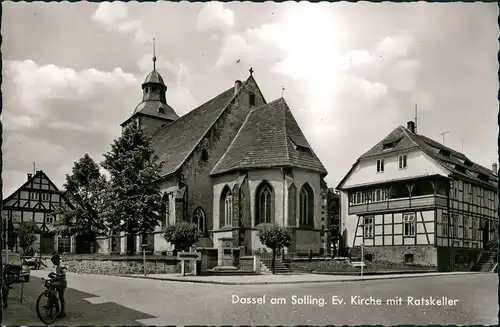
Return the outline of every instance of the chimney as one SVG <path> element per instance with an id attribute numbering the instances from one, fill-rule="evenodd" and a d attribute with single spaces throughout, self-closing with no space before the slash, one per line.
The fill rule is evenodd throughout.
<path id="1" fill-rule="evenodd" d="M 234 86 L 234 92 L 235 96 L 236 94 L 241 87 L 242 83 L 240 80 L 236 80 Z"/>
<path id="2" fill-rule="evenodd" d="M 415 133 L 415 123 L 412 121 L 408 121 L 407 124 L 407 129 L 411 131 L 413 133 Z"/>
<path id="3" fill-rule="evenodd" d="M 27 180 L 30 180 L 32 178 L 32 174 L 31 173 L 27 173 Z"/>
<path id="4" fill-rule="evenodd" d="M 498 173 L 498 167 L 497 163 L 493 163 L 492 166 L 492 171 L 494 175 L 497 175 Z"/>

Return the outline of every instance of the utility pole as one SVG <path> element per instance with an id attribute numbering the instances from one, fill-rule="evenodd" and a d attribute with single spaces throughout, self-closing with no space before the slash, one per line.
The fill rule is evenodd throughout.
<path id="1" fill-rule="evenodd" d="M 444 132 L 438 134 L 442 136 L 442 144 L 445 145 L 445 135 L 451 132 L 449 131 Z"/>

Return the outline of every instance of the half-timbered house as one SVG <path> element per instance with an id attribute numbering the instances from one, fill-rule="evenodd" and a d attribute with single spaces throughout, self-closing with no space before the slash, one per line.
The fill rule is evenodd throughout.
<path id="1" fill-rule="evenodd" d="M 53 230 L 53 224 L 57 219 L 55 212 L 62 202 L 66 201 L 64 196 L 55 185 L 43 171 L 39 170 L 34 173 L 27 173 L 27 181 L 18 189 L 5 199 L 3 201 L 3 209 L 2 214 L 4 219 L 15 228 L 22 222 L 26 222 L 30 221 L 36 223 L 39 227 L 41 232 L 34 246 L 35 250 L 45 254 L 71 252 L 72 243 L 70 238 L 57 236 Z"/>
<path id="2" fill-rule="evenodd" d="M 490 242 L 497 239 L 498 218 L 497 211 L 498 201 L 497 186 L 498 180 L 496 163 L 489 169 L 473 162 L 465 155 L 417 133 L 414 122 L 408 122 L 407 127 L 400 126 L 359 158 L 337 188 L 341 191 L 343 208 L 341 230 L 346 231 L 348 244 L 353 252 L 359 254 L 360 246 L 364 246 L 366 260 L 377 260 L 412 263 L 435 266 L 443 270 L 470 268 L 479 257 L 489 251 Z"/>

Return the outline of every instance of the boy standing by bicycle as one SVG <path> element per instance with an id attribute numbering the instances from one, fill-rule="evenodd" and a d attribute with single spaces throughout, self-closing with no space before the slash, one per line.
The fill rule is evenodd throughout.
<path id="1" fill-rule="evenodd" d="M 65 301 L 64 296 L 65 290 L 67 286 L 66 273 L 67 268 L 62 265 L 60 261 L 60 257 L 57 253 L 51 257 L 51 261 L 56 267 L 56 273 L 49 273 L 49 277 L 53 279 L 52 285 L 57 289 L 58 293 L 59 300 L 61 304 L 61 311 L 59 317 L 66 317 L 65 310 Z"/>

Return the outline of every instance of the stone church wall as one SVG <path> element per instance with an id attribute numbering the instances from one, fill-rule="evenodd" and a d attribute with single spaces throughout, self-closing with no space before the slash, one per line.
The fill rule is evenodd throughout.
<path id="1" fill-rule="evenodd" d="M 214 228 L 213 217 L 214 200 L 211 171 L 230 145 L 246 117 L 250 109 L 249 104 L 249 92 L 253 92 L 256 96 L 256 107 L 264 104 L 263 99 L 259 97 L 259 93 L 254 83 L 245 86 L 244 90 L 236 100 L 234 105 L 231 105 L 221 116 L 185 163 L 181 171 L 185 182 L 188 186 L 188 192 L 187 219 L 191 221 L 194 210 L 200 205 L 206 214 L 206 229 L 211 230 Z M 205 149 L 208 155 L 205 161 L 202 155 Z"/>

